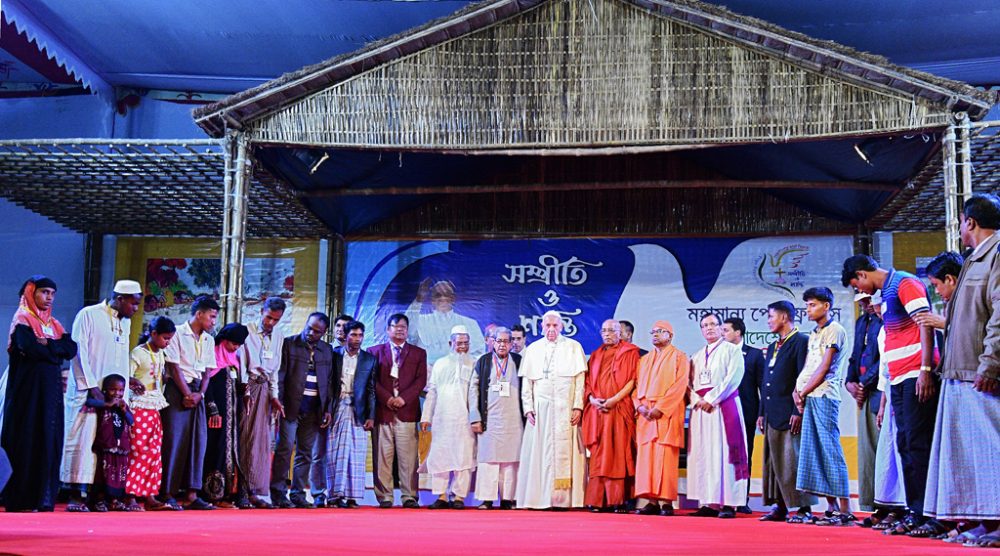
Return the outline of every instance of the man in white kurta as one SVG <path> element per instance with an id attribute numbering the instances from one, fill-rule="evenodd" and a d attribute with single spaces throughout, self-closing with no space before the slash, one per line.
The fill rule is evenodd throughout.
<path id="1" fill-rule="evenodd" d="M 581 344 L 561 335 L 563 325 L 561 316 L 552 310 L 543 316 L 542 325 L 545 338 L 525 348 L 518 375 L 521 379 L 521 390 L 523 410 L 527 419 L 521 445 L 521 459 L 518 470 L 516 496 L 518 507 L 535 509 L 580 507 L 584 505 L 586 466 L 582 435 L 580 429 L 587 362 Z"/>
<path id="2" fill-rule="evenodd" d="M 94 410 L 84 406 L 89 393 L 98 399 L 103 399 L 101 388 L 103 379 L 112 374 L 130 377 L 130 319 L 137 310 L 142 297 L 142 290 L 139 282 L 122 280 L 116 283 L 110 300 L 86 307 L 77 314 L 72 327 L 72 337 L 78 346 L 78 354 L 73 360 L 65 395 L 65 430 L 63 458 L 59 480 L 68 485 L 73 485 L 68 511 L 83 511 L 81 493 L 93 482 L 96 469 L 96 455 L 93 449 L 97 428 L 97 417 Z M 126 387 L 125 394 L 127 402 L 129 391 Z"/>
<path id="3" fill-rule="evenodd" d="M 701 507 L 694 515 L 707 517 L 714 516 L 729 518 L 735 517 L 734 507 L 742 506 L 747 503 L 748 464 L 742 413 L 737 394 L 744 372 L 744 359 L 739 347 L 724 340 L 721 333 L 721 323 L 715 314 L 706 314 L 701 321 L 701 332 L 707 344 L 691 356 L 692 368 L 692 381 L 690 429 L 690 444 L 687 462 L 687 498 L 697 500 Z"/>
<path id="4" fill-rule="evenodd" d="M 492 509 L 494 499 L 499 498 L 501 510 L 513 509 L 516 490 L 516 483 L 523 429 L 523 420 L 521 406 L 520 381 L 517 375 L 521 356 L 510 353 L 511 341 L 511 331 L 504 327 L 498 327 L 495 332 L 494 351 L 480 357 L 472 374 L 469 391 L 470 406 L 469 422 L 477 438 L 476 498 L 482 501 L 479 509 Z"/>
<path id="5" fill-rule="evenodd" d="M 467 329 L 458 325 L 451 332 L 451 353 L 435 362 L 427 382 L 427 393 L 423 407 L 420 426 L 423 431 L 432 430 L 430 450 L 423 467 L 431 476 L 432 492 L 440 497 L 428 508 L 433 509 L 453 508 L 461 510 L 464 506 L 464 498 L 468 495 L 472 471 L 475 467 L 475 438 L 468 423 L 469 407 L 469 388 L 474 360 L 469 355 L 470 341 Z"/>
<path id="6" fill-rule="evenodd" d="M 464 326 L 470 335 L 470 355 L 474 358 L 484 353 L 485 339 L 476 320 L 453 311 L 457 297 L 453 285 L 447 281 L 439 281 L 431 285 L 430 279 L 426 279 L 420 283 L 415 299 L 405 312 L 410 324 L 409 333 L 412 342 L 427 351 L 427 362 L 435 361 L 448 355 L 450 351 L 449 342 L 452 329 L 456 326 Z M 429 313 L 421 313 L 424 302 L 429 296 L 433 310 Z"/>

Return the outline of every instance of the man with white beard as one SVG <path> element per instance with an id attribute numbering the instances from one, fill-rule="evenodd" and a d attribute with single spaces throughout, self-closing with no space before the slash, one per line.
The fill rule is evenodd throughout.
<path id="1" fill-rule="evenodd" d="M 431 478 L 432 492 L 440 497 L 428 508 L 433 509 L 462 509 L 470 486 L 471 472 L 475 467 L 475 438 L 468 421 L 469 411 L 469 387 L 475 360 L 469 355 L 470 337 L 467 327 L 456 326 L 451 329 L 450 353 L 435 362 L 427 383 L 427 390 L 420 425 L 422 431 L 432 430 L 431 447 L 424 465 Z M 449 494 L 454 498 L 449 504 Z"/>
<path id="2" fill-rule="evenodd" d="M 516 490 L 518 507 L 535 509 L 581 507 L 584 503 L 584 491 L 586 478 L 584 450 L 580 428 L 584 404 L 583 399 L 587 362 L 581 344 L 561 335 L 563 327 L 562 317 L 556 311 L 548 311 L 542 318 L 543 340 L 535 342 L 525 349 L 518 375 L 522 380 L 521 389 L 523 408 L 527 421 L 523 435 Z"/>

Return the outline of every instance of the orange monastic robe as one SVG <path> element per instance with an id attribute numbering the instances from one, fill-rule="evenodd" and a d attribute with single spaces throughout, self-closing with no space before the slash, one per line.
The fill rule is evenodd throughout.
<path id="1" fill-rule="evenodd" d="M 635 470 L 635 416 L 633 403 L 626 397 L 605 414 L 587 402 L 583 419 L 583 431 L 584 444 L 590 452 L 588 480 L 585 496 L 585 504 L 592 506 L 608 506 L 624 504 L 632 495 L 631 491 Z M 631 343 L 621 342 L 615 346 L 602 346 L 591 354 L 586 378 L 584 400 L 588 400 L 591 395 L 598 398 L 610 398 L 623 389 L 627 383 L 635 380 L 639 359 L 639 349 Z"/>
<path id="2" fill-rule="evenodd" d="M 641 357 L 633 399 L 635 408 L 642 406 L 659 409 L 663 416 L 653 421 L 638 415 L 636 430 L 637 454 L 635 484 L 635 497 L 674 501 L 678 496 L 678 466 L 680 450 L 684 445 L 685 394 L 688 387 L 689 360 L 683 352 L 671 345 L 660 351 L 654 350 Z"/>

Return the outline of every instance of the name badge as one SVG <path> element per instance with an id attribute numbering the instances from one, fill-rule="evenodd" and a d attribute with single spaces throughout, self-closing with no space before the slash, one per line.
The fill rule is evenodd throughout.
<path id="1" fill-rule="evenodd" d="M 264 350 L 262 355 L 262 359 L 267 360 L 271 360 L 274 356 L 273 352 L 270 350 Z"/>
<path id="2" fill-rule="evenodd" d="M 43 335 L 50 337 L 54 337 L 54 329 L 50 326 L 46 325 L 42 325 L 41 328 Z"/>
<path id="3" fill-rule="evenodd" d="M 699 373 L 699 385 L 711 385 L 711 370 L 704 370 Z"/>
<path id="4" fill-rule="evenodd" d="M 511 392 L 510 383 L 508 382 L 502 382 L 498 384 L 499 388 L 499 393 L 500 397 L 510 397 Z"/>
<path id="5" fill-rule="evenodd" d="M 233 380 L 237 379 L 237 373 L 235 368 L 231 367 L 230 366 L 229 371 L 230 378 L 235 379 Z"/>

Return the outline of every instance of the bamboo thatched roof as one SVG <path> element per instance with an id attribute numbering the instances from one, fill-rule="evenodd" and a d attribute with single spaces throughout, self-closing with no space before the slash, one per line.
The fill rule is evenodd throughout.
<path id="1" fill-rule="evenodd" d="M 890 63 L 885 59 L 794 32 L 708 4 L 689 0 L 497 0 L 472 4 L 448 17 L 301 70 L 195 111 L 196 122 L 212 135 L 220 136 L 227 127 L 248 129 L 256 142 L 384 148 L 477 149 L 630 145 L 689 145 L 725 142 L 754 142 L 883 132 L 945 125 L 952 112 L 967 111 L 972 119 L 980 119 L 995 100 L 994 94 Z"/>

